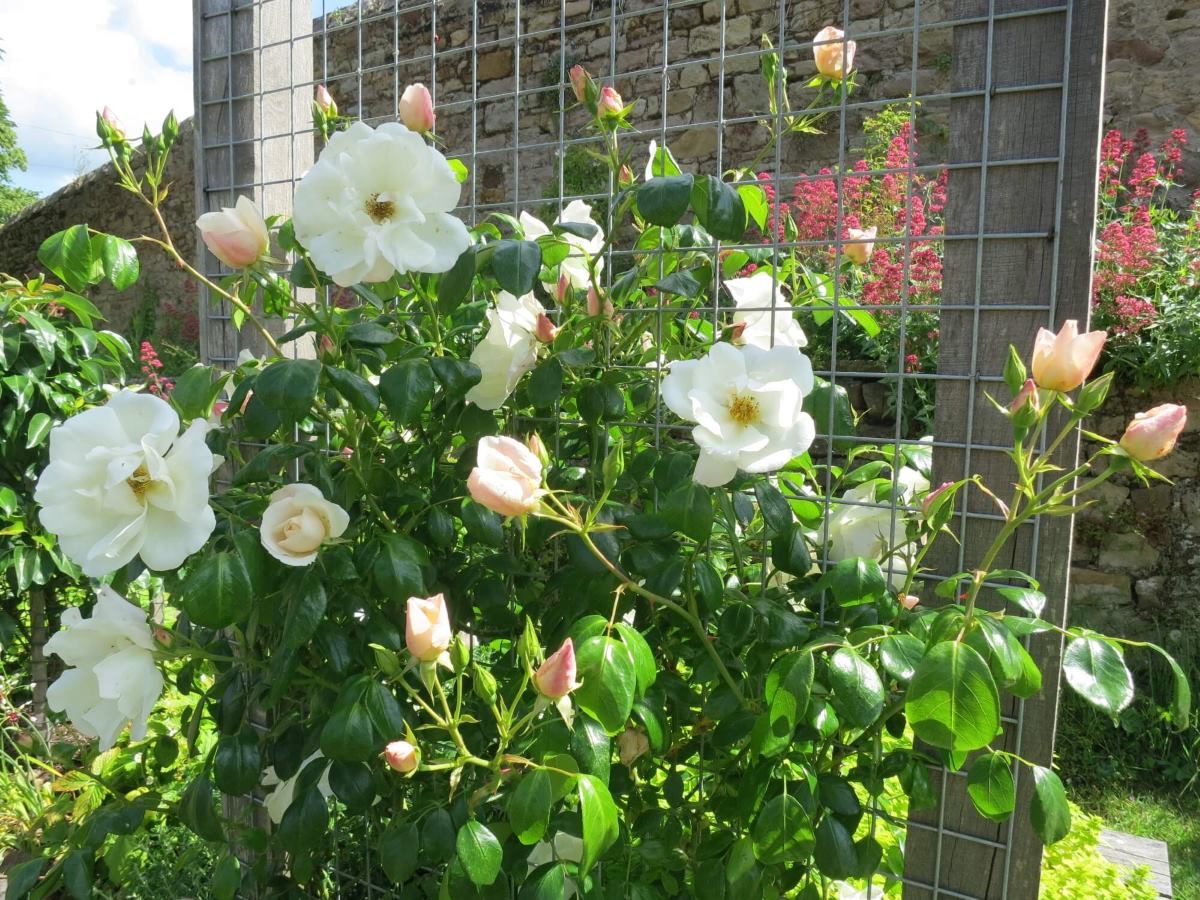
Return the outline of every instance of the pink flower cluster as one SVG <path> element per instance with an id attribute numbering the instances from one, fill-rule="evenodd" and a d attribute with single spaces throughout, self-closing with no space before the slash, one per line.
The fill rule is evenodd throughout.
<path id="1" fill-rule="evenodd" d="M 160 374 L 163 365 L 156 350 L 151 342 L 147 340 L 142 342 L 140 350 L 141 371 L 146 380 L 147 388 L 151 394 L 164 398 L 174 388 L 174 383 Z"/>

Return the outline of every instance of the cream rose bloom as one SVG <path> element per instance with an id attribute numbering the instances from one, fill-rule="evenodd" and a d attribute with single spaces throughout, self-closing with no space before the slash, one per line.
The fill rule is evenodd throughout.
<path id="1" fill-rule="evenodd" d="M 474 349 L 469 360 L 482 372 L 482 380 L 466 393 L 466 400 L 488 410 L 498 409 L 515 389 L 522 376 L 536 365 L 539 344 L 538 329 L 539 320 L 545 316 L 545 310 L 532 293 L 518 297 L 501 290 L 497 295 L 495 306 L 486 312 L 490 328 L 483 339 Z"/>
<path id="2" fill-rule="evenodd" d="M 384 282 L 396 272 L 446 272 L 471 244 L 465 224 L 449 213 L 457 206 L 462 188 L 445 157 L 419 135 L 400 123 L 388 122 L 375 129 L 357 121 L 348 128 L 333 135 L 313 168 L 303 177 L 295 189 L 293 222 L 296 237 L 319 267 L 343 288 L 359 282 Z"/>
<path id="3" fill-rule="evenodd" d="M 756 274 L 744 278 L 727 279 L 724 283 L 736 305 L 733 321 L 736 335 L 735 342 L 767 350 L 774 346 L 784 346 L 802 348 L 807 345 L 806 335 L 794 317 L 795 310 L 779 283 L 768 273 Z"/>
<path id="4" fill-rule="evenodd" d="M 272 765 L 263 772 L 262 787 L 274 788 L 264 801 L 269 816 L 274 824 L 280 824 L 284 815 L 294 800 L 295 790 L 299 776 L 312 761 L 324 757 L 319 750 L 306 758 L 301 764 L 294 775 L 287 779 L 280 779 Z M 319 791 L 327 800 L 333 793 L 329 780 L 331 768 L 326 764 L 317 785 Z"/>
<path id="5" fill-rule="evenodd" d="M 41 505 L 40 520 L 46 529 L 56 535 L 63 550 L 89 577 L 100 577 L 119 569 L 139 554 L 149 569 L 172 570 L 204 545 L 215 527 L 215 517 L 209 505 L 209 477 L 218 462 L 204 442 L 209 423 L 197 419 L 181 435 L 179 418 L 167 402 L 155 396 L 122 389 L 103 406 L 88 409 L 51 430 L 49 464 L 39 477 L 33 498 Z"/>
<path id="6" fill-rule="evenodd" d="M 671 362 L 669 374 L 662 381 L 662 397 L 667 406 L 679 417 L 696 424 L 692 434 L 701 451 L 693 477 L 698 483 L 712 487 L 728 483 L 740 469 L 754 474 L 777 470 L 808 449 L 816 435 L 813 419 L 802 409 L 804 396 L 814 389 L 811 362 L 795 347 L 777 346 L 767 351 L 751 345 L 739 347 L 717 342 L 703 359 Z"/>
<path id="7" fill-rule="evenodd" d="M 155 643 L 143 611 L 121 597 L 107 585 L 97 591 L 97 601 L 90 618 L 83 618 L 78 608 L 67 609 L 62 615 L 62 629 L 46 641 L 45 652 L 59 656 L 69 667 L 47 690 L 47 703 L 52 710 L 65 711 L 74 726 L 86 736 L 99 739 L 101 751 L 111 748 L 126 724 L 131 724 L 131 738 L 136 741 L 145 737 L 147 720 L 163 688 L 164 680 L 155 663 Z"/>
<path id="8" fill-rule="evenodd" d="M 828 519 L 829 559 L 834 562 L 852 558 L 863 558 L 878 561 L 885 573 L 889 573 L 893 587 L 902 588 L 909 567 L 906 538 L 906 518 L 901 512 L 896 513 L 893 533 L 893 512 L 889 505 L 876 505 L 876 482 L 868 482 L 845 491 L 841 499 L 848 502 L 833 504 Z"/>
<path id="9" fill-rule="evenodd" d="M 313 562 L 322 543 L 328 539 L 340 537 L 349 525 L 349 517 L 343 508 L 325 499 L 321 491 L 313 485 L 297 483 L 285 486 L 272 494 L 260 527 L 261 543 L 274 558 L 287 565 L 306 566 Z"/>
<path id="10" fill-rule="evenodd" d="M 560 263 L 560 273 L 566 276 L 573 288 L 584 291 L 591 286 L 591 276 L 587 260 L 595 256 L 603 249 L 605 241 L 604 232 L 593 218 L 591 206 L 582 200 L 574 200 L 563 209 L 555 224 L 580 224 L 595 227 L 594 235 L 587 238 L 571 233 L 564 233 L 558 236 L 570 246 L 569 256 Z M 550 228 L 529 213 L 522 212 L 519 218 L 526 240 L 534 240 L 552 233 Z M 603 258 L 595 258 L 595 267 L 597 276 L 603 269 Z"/>

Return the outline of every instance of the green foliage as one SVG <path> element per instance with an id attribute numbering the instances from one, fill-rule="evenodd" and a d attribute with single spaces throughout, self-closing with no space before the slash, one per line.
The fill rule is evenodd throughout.
<path id="1" fill-rule="evenodd" d="M 1148 880 L 1149 870 L 1144 866 L 1131 870 L 1104 859 L 1099 850 L 1099 834 L 1104 824 L 1099 817 L 1087 814 L 1072 803 L 1071 811 L 1072 827 L 1068 837 L 1043 851 L 1042 880 L 1039 890 L 1040 900 L 1069 900 L 1080 897 L 1109 898 L 1121 897 L 1130 900 L 1152 900 L 1159 895 Z"/>

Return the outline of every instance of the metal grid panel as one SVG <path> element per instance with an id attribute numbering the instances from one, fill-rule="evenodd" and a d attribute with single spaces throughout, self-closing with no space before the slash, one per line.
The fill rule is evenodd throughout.
<path id="1" fill-rule="evenodd" d="M 576 62 L 641 104 L 621 142 L 641 148 L 651 139 L 671 146 L 685 171 L 714 172 L 745 165 L 762 151 L 766 95 L 749 104 L 766 34 L 791 74 L 792 102 L 799 106 L 817 29 L 834 22 L 858 42 L 859 60 L 891 59 L 890 75 L 813 112 L 826 113 L 824 138 L 781 140 L 757 166 L 778 192 L 831 181 L 837 191 L 832 237 L 788 239 L 774 230 L 764 238 L 775 260 L 787 251 L 843 253 L 850 178 L 898 178 L 912 207 L 918 178 L 949 177 L 945 233 L 933 236 L 909 222 L 877 241 L 899 265 L 898 353 L 882 374 L 852 358 L 847 324 L 836 314 L 828 324 L 827 360 L 816 372 L 837 385 L 887 377 L 899 408 L 913 391 L 938 391 L 935 437 L 935 482 L 982 470 L 999 473 L 1004 436 L 988 423 L 982 394 L 1000 379 L 996 345 L 1027 344 L 1033 326 L 1086 315 L 1086 288 L 1059 272 L 1064 230 L 1083 232 L 1078 166 L 1094 165 L 1094 147 L 1071 161 L 1067 139 L 1086 140 L 1099 124 L 1084 84 L 1082 107 L 1068 89 L 1079 17 L 1103 31 L 1104 5 L 1087 0 L 920 0 L 871 4 L 843 0 L 707 2 L 700 0 L 348 0 L 196 0 L 198 199 L 201 210 L 232 204 L 239 193 L 251 193 L 267 215 L 289 213 L 291 187 L 314 158 L 309 101 L 316 84 L 327 84 L 343 111 L 375 124 L 395 119 L 403 86 L 422 80 L 432 91 L 447 155 L 462 158 L 470 172 L 459 213 L 472 225 L 494 212 L 559 211 L 571 200 L 603 201 L 607 186 L 580 184 L 572 165 L 599 140 L 585 135 L 580 111 L 572 108 L 567 69 Z M 941 809 L 910 821 L 907 896 L 959 897 L 1030 896 L 1029 868 L 1012 863 L 1025 823 L 1018 818 L 999 828 L 972 815 L 949 821 L 945 811 L 963 794 L 962 773 L 941 771 Z M 948 141 L 921 142 L 919 158 L 854 172 L 863 117 L 902 103 L 912 135 L 931 124 L 948 130 Z M 1003 718 L 1011 751 L 1043 763 L 1049 758 L 1055 700 L 1016 704 Z M 976 492 L 962 492 L 957 522 L 961 544 L 929 579 L 969 568 L 999 518 Z M 1064 523 L 1034 523 L 1018 542 L 1017 559 L 1043 580 L 1065 584 Z M 261 349 L 232 329 L 226 309 L 204 306 L 202 344 L 207 361 L 230 366 L 243 348 Z M 910 323 L 917 314 L 937 314 L 943 332 L 938 371 L 913 371 L 906 363 Z M 945 257 L 945 288 L 933 300 L 909 301 L 915 249 L 933 244 Z M 679 308 L 664 304 L 623 310 L 627 327 L 660 336 Z M 343 877 L 350 895 L 387 896 L 366 855 Z M 998 198 L 1043 186 L 1031 215 L 993 215 Z M 859 442 L 913 446 L 918 438 L 899 417 Z M 652 420 L 614 423 L 631 434 L 652 432 L 656 446 L 672 427 L 659 404 Z M 716 245 L 710 299 L 692 311 L 720 323 L 718 254 L 732 247 Z M 1033 246 L 1045 277 L 999 285 L 996 274 L 1030 264 Z M 1015 42 L 1035 29 L 1050 35 L 1039 58 L 1022 60 Z M 987 878 L 946 867 L 953 857 L 978 859 L 971 848 L 988 855 Z M 1023 121 L 1053 118 L 1056 140 L 1021 139 Z M 1026 731 L 1027 710 L 1048 702 L 1051 737 Z M 1039 549 L 1048 530 L 1058 531 L 1052 572 L 1038 571 Z M 631 251 L 610 249 L 604 264 L 607 283 L 630 262 Z M 877 308 L 841 293 L 835 278 L 832 303 L 845 311 Z M 556 416 L 535 421 L 544 434 L 579 425 Z M 826 438 L 812 452 L 831 466 L 839 450 Z M 894 502 L 889 508 L 894 536 L 907 508 Z M 822 329 L 802 312 L 801 324 L 810 336 Z M 205 274 L 221 275 L 216 259 L 203 260 Z M 833 411 L 817 432 L 834 433 Z M 834 498 L 826 509 L 856 504 Z"/>

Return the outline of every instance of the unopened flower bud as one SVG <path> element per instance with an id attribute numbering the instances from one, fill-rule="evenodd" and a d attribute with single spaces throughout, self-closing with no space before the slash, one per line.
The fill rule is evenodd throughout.
<path id="1" fill-rule="evenodd" d="M 570 279 L 566 273 L 561 273 L 558 280 L 556 298 L 560 306 L 564 303 L 569 293 L 570 285 Z"/>
<path id="2" fill-rule="evenodd" d="M 624 108 L 624 104 L 620 94 L 611 85 L 606 85 L 601 88 L 598 99 L 598 108 L 601 116 L 605 116 L 614 117 L 620 115 Z"/>
<path id="3" fill-rule="evenodd" d="M 953 487 L 953 482 L 948 481 L 943 483 L 929 493 L 922 499 L 921 504 L 922 516 L 928 518 L 932 510 L 940 497 L 948 490 Z"/>
<path id="4" fill-rule="evenodd" d="M 579 686 L 575 679 L 577 669 L 573 641 L 568 637 L 559 650 L 546 659 L 533 676 L 534 684 L 539 693 L 551 700 L 557 700 L 569 693 Z"/>
<path id="5" fill-rule="evenodd" d="M 914 609 L 921 601 L 918 595 L 902 593 L 898 595 L 898 601 L 904 609 L 910 611 Z"/>
<path id="6" fill-rule="evenodd" d="M 408 599 L 406 614 L 406 644 L 409 651 L 414 657 L 423 662 L 432 662 L 450 647 L 453 633 L 451 627 L 449 613 L 442 593 L 429 598 L 412 597 Z"/>
<path id="7" fill-rule="evenodd" d="M 538 340 L 543 343 L 549 343 L 554 340 L 558 332 L 557 328 L 549 317 L 544 313 L 540 313 L 538 317 L 535 330 L 535 335 Z"/>
<path id="8" fill-rule="evenodd" d="M 1035 411 L 1040 409 L 1040 399 L 1038 389 L 1036 384 L 1031 378 L 1026 380 L 1011 403 L 1009 409 L 1010 413 L 1015 413 L 1024 407 L 1028 402 Z"/>
<path id="9" fill-rule="evenodd" d="M 634 180 L 634 176 L 632 171 L 628 165 L 622 165 L 618 174 L 618 184 L 622 187 L 628 187 L 632 185 Z"/>
<path id="10" fill-rule="evenodd" d="M 611 318 L 614 314 L 615 310 L 610 300 L 606 296 L 601 303 L 601 296 L 595 287 L 589 286 L 587 293 L 587 312 L 589 316 L 599 316 L 602 312 L 606 317 Z"/>
<path id="11" fill-rule="evenodd" d="M 854 58 L 856 50 L 856 41 L 845 41 L 844 31 L 833 26 L 827 26 L 815 35 L 813 51 L 816 67 L 819 73 L 827 78 L 838 80 L 844 79 L 846 73 L 853 69 Z"/>
<path id="12" fill-rule="evenodd" d="M 322 114 L 329 117 L 338 115 L 338 108 L 334 99 L 326 86 L 322 84 L 317 86 L 315 93 L 315 104 Z"/>
<path id="13" fill-rule="evenodd" d="M 422 83 L 414 83 L 406 87 L 399 102 L 399 116 L 403 124 L 411 130 L 420 133 L 429 132 L 434 128 L 436 117 L 430 92 Z"/>
<path id="14" fill-rule="evenodd" d="M 550 459 L 548 450 L 544 443 L 538 434 L 535 432 L 529 435 L 526 440 L 526 444 L 531 452 L 536 456 L 541 463 L 543 467 L 549 465 Z"/>
<path id="15" fill-rule="evenodd" d="M 384 753 L 387 764 L 394 770 L 403 774 L 412 773 L 419 765 L 419 754 L 417 748 L 407 740 L 397 740 L 387 744 Z"/>
<path id="16" fill-rule="evenodd" d="M 239 197 L 234 208 L 224 208 L 219 211 L 205 213 L 198 218 L 196 223 L 205 244 L 216 257 L 231 268 L 246 268 L 256 263 L 269 249 L 269 234 L 261 212 L 254 202 L 244 195 Z"/>
<path id="17" fill-rule="evenodd" d="M 877 228 L 873 226 L 867 229 L 847 228 L 847 239 L 843 247 L 843 254 L 852 262 L 859 265 L 867 265 L 873 253 L 874 243 L 877 233 Z"/>
<path id="18" fill-rule="evenodd" d="M 575 65 L 570 70 L 569 75 L 574 95 L 578 102 L 585 102 L 587 94 L 587 86 L 591 79 L 589 75 L 582 65 Z"/>
<path id="19" fill-rule="evenodd" d="M 1164 404 L 1143 412 L 1137 413 L 1120 440 L 1120 446 L 1136 459 L 1144 462 L 1156 460 L 1171 452 L 1187 421 L 1187 410 L 1183 405 Z"/>

